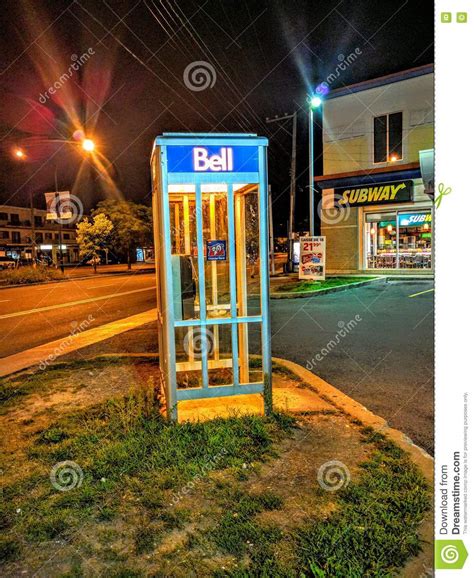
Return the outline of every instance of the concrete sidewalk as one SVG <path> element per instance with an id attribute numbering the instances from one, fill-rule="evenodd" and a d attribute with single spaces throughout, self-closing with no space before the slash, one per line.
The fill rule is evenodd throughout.
<path id="1" fill-rule="evenodd" d="M 95 328 L 72 334 L 60 339 L 26 350 L 4 358 L 0 360 L 0 377 L 4 377 L 16 372 L 35 366 L 43 368 L 61 356 L 70 353 L 98 342 L 103 341 L 132 329 L 157 320 L 157 309 L 152 309 L 141 313 L 108 323 Z"/>

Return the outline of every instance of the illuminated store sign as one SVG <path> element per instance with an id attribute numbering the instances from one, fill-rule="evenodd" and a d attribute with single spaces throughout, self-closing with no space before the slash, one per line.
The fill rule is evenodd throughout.
<path id="1" fill-rule="evenodd" d="M 431 213 L 415 213 L 403 214 L 398 214 L 399 226 L 403 227 L 416 226 L 422 226 L 426 224 L 431 225 L 432 217 Z"/>
<path id="2" fill-rule="evenodd" d="M 407 180 L 405 181 L 400 181 L 371 186 L 365 186 L 350 188 L 335 188 L 335 201 L 338 206 L 357 206 L 387 204 L 412 201 L 413 180 Z"/>
<path id="3" fill-rule="evenodd" d="M 226 173 L 230 172 L 237 173 L 243 173 L 258 172 L 258 147 L 254 146 L 197 146 L 177 145 L 167 147 L 167 152 L 168 172 L 191 173 L 197 172 L 204 173 Z"/>

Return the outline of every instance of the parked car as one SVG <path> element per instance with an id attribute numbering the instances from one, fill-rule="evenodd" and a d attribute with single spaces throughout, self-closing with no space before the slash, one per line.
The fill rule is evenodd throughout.
<path id="1" fill-rule="evenodd" d="M 12 269 L 16 267 L 17 263 L 16 260 L 10 257 L 4 256 L 0 256 L 0 270 L 8 269 Z"/>

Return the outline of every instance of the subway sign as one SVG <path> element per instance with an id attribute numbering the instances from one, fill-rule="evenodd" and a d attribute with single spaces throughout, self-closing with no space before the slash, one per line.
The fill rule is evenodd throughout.
<path id="1" fill-rule="evenodd" d="M 420 226 L 427 225 L 431 225 L 432 219 L 431 213 L 402 213 L 398 215 L 399 225 L 401 227 Z"/>
<path id="2" fill-rule="evenodd" d="M 405 180 L 403 181 L 391 182 L 368 186 L 364 186 L 347 188 L 335 188 L 335 201 L 336 205 L 341 207 L 350 206 L 359 206 L 409 202 L 413 200 L 413 180 Z"/>
<path id="3" fill-rule="evenodd" d="M 169 145 L 167 148 L 167 158 L 168 172 L 179 173 L 241 173 L 258 172 L 258 146 L 200 146 L 178 145 Z"/>

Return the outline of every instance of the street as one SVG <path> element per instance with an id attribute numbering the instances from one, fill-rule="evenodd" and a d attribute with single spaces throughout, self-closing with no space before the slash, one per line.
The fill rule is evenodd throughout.
<path id="1" fill-rule="evenodd" d="M 392 426 L 400 429 L 429 452 L 433 452 L 433 282 L 394 281 L 377 283 L 342 292 L 304 299 L 271 300 L 272 328 L 272 354 L 299 363 L 387 420 Z M 53 294 L 50 287 L 39 287 L 34 302 L 25 307 L 27 289 L 3 290 L 0 296 L 13 298 L 15 290 L 21 293 L 23 301 L 15 297 L 16 303 L 0 303 L 2 313 L 47 306 L 58 302 L 71 303 L 81 299 L 108 297 L 102 300 L 1 320 L 6 329 L 1 346 L 3 356 L 70 334 L 72 318 L 79 323 L 91 313 L 95 319 L 91 327 L 155 307 L 154 275 L 141 275 L 114 279 L 107 278 L 56 285 Z M 157 352 L 157 327 L 151 323 L 78 351 L 77 358 L 94 354 L 124 352 Z M 13 330 L 18 337 L 14 340 L 7 338 Z M 141 291 L 123 296 L 128 291 Z"/>
<path id="2" fill-rule="evenodd" d="M 0 290 L 0 321 L 2 329 L 0 341 L 0 357 L 4 357 L 68 335 L 80 324 L 92 316 L 87 324 L 88 329 L 156 307 L 155 284 L 154 273 L 124 276 L 108 276 L 49 284 Z"/>
<path id="3" fill-rule="evenodd" d="M 433 330 L 434 314 L 433 282 L 395 282 L 372 284 L 340 293 L 334 293 L 314 298 L 272 301 L 272 354 L 298 362 L 313 372 L 388 421 L 391 426 L 400 429 L 426 450 L 433 454 L 434 410 L 433 374 L 434 356 Z M 346 335 L 336 340 L 337 332 L 345 329 Z"/>

